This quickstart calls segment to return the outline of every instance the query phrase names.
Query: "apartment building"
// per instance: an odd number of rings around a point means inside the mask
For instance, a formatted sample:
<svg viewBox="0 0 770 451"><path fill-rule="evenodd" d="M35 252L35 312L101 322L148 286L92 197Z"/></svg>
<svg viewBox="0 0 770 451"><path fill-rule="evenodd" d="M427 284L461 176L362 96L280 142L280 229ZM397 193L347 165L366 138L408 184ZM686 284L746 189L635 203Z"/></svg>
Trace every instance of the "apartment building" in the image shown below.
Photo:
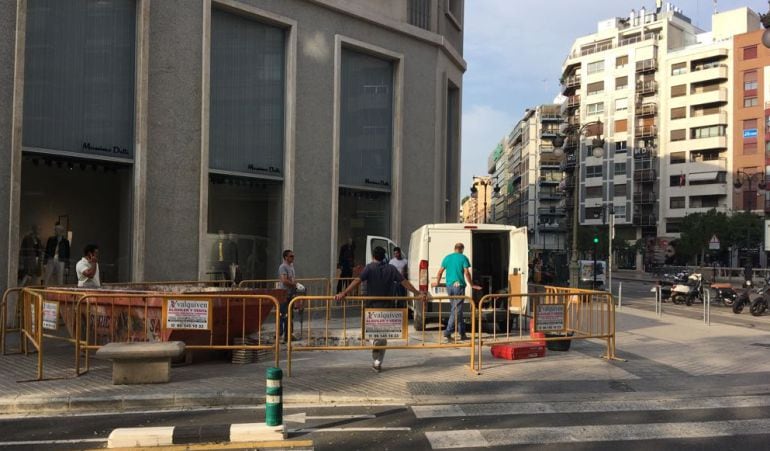
<svg viewBox="0 0 770 451"><path fill-rule="evenodd" d="M552 141L558 134L562 119L559 105L549 104L526 110L524 116L517 123L502 145L497 148L490 156L489 173L499 180L501 190L496 201L496 222L527 227L529 232L529 246L532 253L553 252L564 252L567 227L565 207L561 203L563 197L560 186L563 180L563 173L560 167L560 157L556 156Z"/></svg>
<svg viewBox="0 0 770 451"><path fill-rule="evenodd" d="M615 213L616 236L630 242L642 239L652 243L660 236L677 236L679 222L687 213L717 208L727 211L731 206L729 121L731 98L728 80L731 69L732 35L758 27L757 15L745 8L713 15L712 32L707 33L697 27L677 7L667 4L659 11L632 10L627 17L599 21L596 33L576 39L563 65L562 84L565 144L562 167L567 174L565 188L575 187L565 201L568 206L576 198L579 203L579 224L584 225L606 225L609 212ZM599 134L606 140L600 153L592 142ZM637 269L653 261L642 262L640 254L635 263ZM651 261L654 253L646 252Z"/></svg>
<svg viewBox="0 0 770 451"><path fill-rule="evenodd" d="M661 114L665 115L661 129L661 138L664 151L661 169L661 185L665 188L661 197L659 235L676 236L680 231L680 220L688 214L708 211L712 209L727 213L734 208L734 177L744 178L743 171L763 173L762 157L757 148L757 122L746 121L746 126L753 129L746 143L746 158L742 157L741 122L731 116L742 99L737 98L737 93L744 91L733 87L733 64L738 55L734 50L734 34L759 28L759 18L746 7L716 14L712 18L712 32L697 34L697 42L684 48L670 51L665 59L666 92L661 101ZM753 190L744 190L745 202L751 201L752 210L763 204L757 201L756 181ZM735 163L740 162L746 168L737 174ZM756 102L756 87L753 96L747 99L748 105ZM753 106L762 114L758 103Z"/></svg>
<svg viewBox="0 0 770 451"><path fill-rule="evenodd" d="M769 193L763 188L770 175L770 132L768 128L770 121L770 50L761 44L762 29L734 36L733 42L734 61L731 86L734 93L734 101L731 108L733 116L732 124L733 166L736 185L732 206L734 210L746 210L761 213L770 213Z"/></svg>

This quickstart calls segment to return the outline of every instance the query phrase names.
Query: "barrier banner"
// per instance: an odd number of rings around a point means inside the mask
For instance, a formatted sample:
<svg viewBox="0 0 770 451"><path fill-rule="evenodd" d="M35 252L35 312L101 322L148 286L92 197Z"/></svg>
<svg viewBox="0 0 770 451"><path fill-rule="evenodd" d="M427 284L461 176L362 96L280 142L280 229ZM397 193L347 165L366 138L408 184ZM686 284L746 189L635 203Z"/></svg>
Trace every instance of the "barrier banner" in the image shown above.
<svg viewBox="0 0 770 451"><path fill-rule="evenodd" d="M565 327L565 322L566 312L564 304L537 304L535 310L535 332L547 332L564 331Z"/></svg>
<svg viewBox="0 0 770 451"><path fill-rule="evenodd" d="M391 338L398 339L407 339L408 323L407 309L369 309L365 309L364 334L365 339Z"/></svg>
<svg viewBox="0 0 770 451"><path fill-rule="evenodd" d="M44 329L53 330L57 330L58 326L58 318L59 304L58 302L44 301L43 304L43 312L42 325Z"/></svg>
<svg viewBox="0 0 770 451"><path fill-rule="evenodd" d="M163 320L167 329L207 330L211 329L211 317L210 300L193 300L189 299L183 300L166 299L163 306Z"/></svg>

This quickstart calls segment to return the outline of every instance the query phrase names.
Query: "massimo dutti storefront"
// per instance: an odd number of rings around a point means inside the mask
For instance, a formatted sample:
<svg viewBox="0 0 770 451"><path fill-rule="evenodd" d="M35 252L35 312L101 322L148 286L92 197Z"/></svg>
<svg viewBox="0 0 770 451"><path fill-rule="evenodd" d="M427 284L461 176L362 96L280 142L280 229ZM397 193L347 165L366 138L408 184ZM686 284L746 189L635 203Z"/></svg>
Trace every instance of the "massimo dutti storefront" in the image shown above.
<svg viewBox="0 0 770 451"><path fill-rule="evenodd" d="M9 44L0 44L0 62L13 70L0 70L0 127L11 132L0 143L0 151L10 162L0 188L0 200L10 205L8 224L2 224L0 234L7 231L8 285L75 283L74 267L86 243L99 244L102 281L275 278L283 248L296 249L298 274L305 277L334 275L342 246L351 242L354 265L364 264L365 235L389 236L407 245L410 231L424 223L454 221L457 209L459 154L459 92L464 63L458 51L435 33L397 22L399 11L384 11L381 5L350 12L333 1L288 0L284 2L213 0L168 1L142 0L20 0L0 12L11 13L13 33ZM436 2L433 29L441 28L443 2Z"/></svg>

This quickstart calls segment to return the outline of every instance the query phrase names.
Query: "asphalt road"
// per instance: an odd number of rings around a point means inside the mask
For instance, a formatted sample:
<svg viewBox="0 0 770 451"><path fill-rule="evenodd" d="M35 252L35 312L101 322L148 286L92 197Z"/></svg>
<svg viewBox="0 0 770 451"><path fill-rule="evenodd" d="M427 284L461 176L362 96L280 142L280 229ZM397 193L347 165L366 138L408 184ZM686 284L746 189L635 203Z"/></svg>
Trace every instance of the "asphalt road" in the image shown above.
<svg viewBox="0 0 770 451"><path fill-rule="evenodd" d="M285 413L290 439L313 439L316 450L412 450L485 448L490 449L601 450L696 449L711 450L766 449L770 422L770 395L743 397L669 399L665 397L636 401L615 401L431 405L427 406L364 406L289 408ZM0 449L29 450L62 450L104 448L110 431L118 427L205 425L264 421L264 410L219 410L145 413L114 415L62 416L39 418L7 418L0 421Z"/></svg>

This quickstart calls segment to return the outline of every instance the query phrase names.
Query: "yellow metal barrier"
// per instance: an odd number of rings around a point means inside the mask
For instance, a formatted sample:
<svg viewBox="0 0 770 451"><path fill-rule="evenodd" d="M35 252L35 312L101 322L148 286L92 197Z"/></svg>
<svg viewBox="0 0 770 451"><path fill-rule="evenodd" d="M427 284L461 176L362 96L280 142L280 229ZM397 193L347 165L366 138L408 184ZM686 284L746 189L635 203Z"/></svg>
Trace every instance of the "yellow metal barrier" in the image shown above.
<svg viewBox="0 0 770 451"><path fill-rule="evenodd" d="M297 278L295 281L304 285L306 295L311 296L326 296L331 294L330 282L328 278ZM280 279L270 279L258 280L244 280L239 283L239 288L252 288L273 289L280 285Z"/></svg>
<svg viewBox="0 0 770 451"><path fill-rule="evenodd" d="M7 355L6 338L6 334L20 331L22 325L21 321L22 303L20 298L23 287L5 289L0 306L0 347L2 350L2 355ZM17 297L15 306L13 326L9 327L8 322L8 303L10 295L14 295Z"/></svg>
<svg viewBox="0 0 770 451"><path fill-rule="evenodd" d="M615 303L611 293L599 291L545 287L544 293L486 295L480 300L478 311L488 308L493 304L498 307L502 303L509 312L521 312L523 307L526 314L517 317L517 327L511 327L511 315L503 319L506 325L498 334L500 319L493 316L485 323L483 314L477 317L479 334L478 353L478 372L482 367L482 352L484 345L522 341L552 341L582 339L601 339L606 341L606 353L603 357L607 359L615 359ZM534 319L534 331L559 335L543 338L530 338L529 334L524 336L523 322L530 317ZM485 330L492 330L492 333L484 333Z"/></svg>
<svg viewBox="0 0 770 451"><path fill-rule="evenodd" d="M107 342L162 341L176 338L186 342L185 350L273 350L275 366L279 364L280 349L279 334L279 302L275 297L267 295L229 294L221 292L207 294L185 294L165 293L139 294L89 293L78 299L75 308L75 357L76 375L82 375L90 369L89 351L98 349ZM205 327L198 328L191 324L181 327L168 327L170 302L195 301L207 301L205 309L209 316ZM273 343L267 342L263 344L261 331L263 322L263 316L272 314L275 330ZM99 320L99 312L93 309L103 309L109 307L110 314L109 329L101 333L109 332L109 340L100 339L99 329L105 326ZM231 329L238 324L230 319L240 313L240 332L241 344L231 344ZM117 330L114 318L116 310L122 310L127 321L123 328L124 334ZM163 320L158 324L150 324L150 309L162 308ZM257 344L247 344L247 331L250 326L259 331ZM190 344L186 341L199 341L201 331L208 333L208 344ZM247 319L255 306L257 310L256 319L257 325L247 324ZM86 369L81 373L80 356L82 350L84 352ZM221 339L220 335L224 336L224 344L214 344ZM223 318L219 318L218 310L224 310ZM172 337L173 333L183 337ZM141 313L133 316L132 311ZM134 322L139 323L139 327L135 327Z"/></svg>
<svg viewBox="0 0 770 451"><path fill-rule="evenodd" d="M366 301L383 301L394 304L398 302L411 301L422 304L420 308L425 308L424 303L431 300L454 299L463 299L471 310L471 318L476 318L476 308L470 297L458 296L435 296L423 302L419 297L370 297L348 296L338 303L332 296L299 296L290 301L288 322L289 334L293 334L294 310L294 303L303 303L307 304L322 303L323 309L305 309L306 325L301 327L300 341L296 343L287 342L287 375L291 377L293 353L299 351L315 351L399 349L470 348L470 369L474 371L476 332L475 321L471 320L470 340L466 342L456 340L444 343L442 327L438 327L435 332L418 331L413 334L409 332L407 308L370 308L366 306ZM403 342L384 346L369 344L368 340L376 338L387 338ZM455 331L459 330L456 325L459 319L455 318Z"/></svg>

